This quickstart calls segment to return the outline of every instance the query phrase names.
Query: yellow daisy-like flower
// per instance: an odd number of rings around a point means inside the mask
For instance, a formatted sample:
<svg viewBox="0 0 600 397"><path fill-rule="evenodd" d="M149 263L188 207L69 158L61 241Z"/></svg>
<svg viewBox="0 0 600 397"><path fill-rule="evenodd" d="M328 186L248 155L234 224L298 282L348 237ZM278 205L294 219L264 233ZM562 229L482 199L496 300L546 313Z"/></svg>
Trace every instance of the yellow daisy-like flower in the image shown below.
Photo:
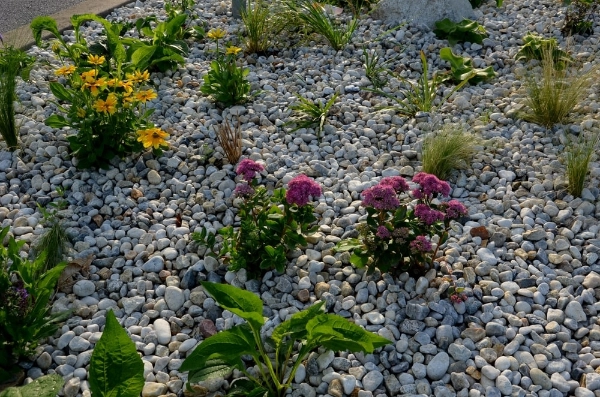
<svg viewBox="0 0 600 397"><path fill-rule="evenodd" d="M138 83L147 81L150 79L149 72L146 70L142 72L138 71L136 71L132 74L128 73L126 76L128 80L130 80L134 83Z"/></svg>
<svg viewBox="0 0 600 397"><path fill-rule="evenodd" d="M125 92L127 93L124 93L122 99L124 108L129 108L134 101L135 101L135 97L129 93Z"/></svg>
<svg viewBox="0 0 600 397"><path fill-rule="evenodd" d="M119 80L116 78L112 78L114 79L107 80L106 84L108 88L109 87L117 87L119 83Z"/></svg>
<svg viewBox="0 0 600 397"><path fill-rule="evenodd" d="M81 74L81 78L84 82L89 83L90 83L96 80L97 72L96 70L89 70L91 71L84 72Z"/></svg>
<svg viewBox="0 0 600 397"><path fill-rule="evenodd" d="M222 29L218 28L214 28L216 29L212 29L207 33L207 37L214 40L218 40L224 38L226 34L226 31Z"/></svg>
<svg viewBox="0 0 600 397"><path fill-rule="evenodd" d="M98 99L94 104L94 108L97 112L104 113L114 114L116 111L117 97L112 93L107 96L106 100Z"/></svg>
<svg viewBox="0 0 600 397"><path fill-rule="evenodd" d="M128 80L122 80L124 81L120 81L118 84L119 87L124 88L125 92L129 94L130 93L133 91L133 82Z"/></svg>
<svg viewBox="0 0 600 397"><path fill-rule="evenodd" d="M154 90L148 89L149 90L144 90L140 91L135 94L135 97L138 101L143 103L151 100L157 98L157 94Z"/></svg>
<svg viewBox="0 0 600 397"><path fill-rule="evenodd" d="M80 108L78 109L77 110L77 116L81 118L84 118L86 114L86 113L85 109L81 108Z"/></svg>
<svg viewBox="0 0 600 397"><path fill-rule="evenodd" d="M83 85L82 90L85 88L89 88L93 96L97 96L98 95L100 90L104 89L106 86L106 79L104 78L99 78L101 79L94 80L90 82L87 82Z"/></svg>
<svg viewBox="0 0 600 397"><path fill-rule="evenodd" d="M166 138L168 138L169 134L159 128L155 127L147 129L143 130L140 130L137 132L138 136L137 141L142 142L144 148L151 148L158 149L162 146L166 146Z"/></svg>
<svg viewBox="0 0 600 397"><path fill-rule="evenodd" d="M104 56L90 55L88 58L88 62L93 65L97 65L95 66L101 65L105 62L105 58Z"/></svg>
<svg viewBox="0 0 600 397"><path fill-rule="evenodd" d="M67 66L63 66L56 70L55 73L58 76L67 76L73 73L76 69L74 65L69 65Z"/></svg>
<svg viewBox="0 0 600 397"><path fill-rule="evenodd" d="M226 48L226 55L237 55L242 49L239 47L234 46L230 46Z"/></svg>

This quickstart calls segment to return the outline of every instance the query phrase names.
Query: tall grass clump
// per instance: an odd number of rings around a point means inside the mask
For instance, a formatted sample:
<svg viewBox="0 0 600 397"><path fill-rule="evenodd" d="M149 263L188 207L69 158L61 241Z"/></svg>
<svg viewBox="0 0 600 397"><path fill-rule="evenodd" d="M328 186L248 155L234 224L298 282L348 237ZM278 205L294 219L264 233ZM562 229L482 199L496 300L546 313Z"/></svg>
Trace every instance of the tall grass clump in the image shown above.
<svg viewBox="0 0 600 397"><path fill-rule="evenodd" d="M66 208L68 204L63 198L65 190L57 189L57 194L60 198L57 202L53 202L48 205L49 208L45 208L38 204L38 208L43 217L41 222L45 228L44 232L34 241L32 248L32 257L38 257L42 252L46 254L44 260L44 270L47 271L55 267L60 263L64 261L67 255L69 243L69 238L64 224L58 216L59 211Z"/></svg>
<svg viewBox="0 0 600 397"><path fill-rule="evenodd" d="M582 133L578 139L570 139L566 145L563 156L566 167L566 171L568 183L567 189L570 194L576 197L580 197L583 189L585 180L589 169L590 162L595 158L598 145L600 138L600 130L596 130L592 134L586 135Z"/></svg>
<svg viewBox="0 0 600 397"><path fill-rule="evenodd" d="M358 19L355 17L343 27L333 20L322 4L308 0L289 0L286 4L296 18L301 21L311 30L318 34L322 35L329 43L334 50L338 51L344 48L349 42L358 26Z"/></svg>
<svg viewBox="0 0 600 397"><path fill-rule="evenodd" d="M447 180L452 172L456 170L466 169L470 163L476 151L475 147L479 141L476 136L466 131L462 127L451 125L447 125L437 132L433 132L425 137L423 142L422 157L422 171L426 173L435 175L441 180Z"/></svg>
<svg viewBox="0 0 600 397"><path fill-rule="evenodd" d="M14 102L16 98L17 77L28 78L30 70L35 58L29 56L15 46L10 45L0 48L0 132L10 151L17 149L19 145L19 125L15 118L15 111Z"/></svg>
<svg viewBox="0 0 600 397"><path fill-rule="evenodd" d="M273 39L273 34L272 13L270 7L262 0L257 0L253 1L248 1L247 7L242 10L241 16L245 29L245 36L243 41L246 53L265 53L272 43Z"/></svg>
<svg viewBox="0 0 600 397"><path fill-rule="evenodd" d="M539 66L525 75L524 86L526 96L524 104L526 108L521 116L524 120L535 123L548 128L560 123L567 123L573 120L571 115L576 107L586 96L598 68L593 68L585 70L572 63L565 63L556 59L553 55L552 49L545 47L542 51L542 59Z"/></svg>

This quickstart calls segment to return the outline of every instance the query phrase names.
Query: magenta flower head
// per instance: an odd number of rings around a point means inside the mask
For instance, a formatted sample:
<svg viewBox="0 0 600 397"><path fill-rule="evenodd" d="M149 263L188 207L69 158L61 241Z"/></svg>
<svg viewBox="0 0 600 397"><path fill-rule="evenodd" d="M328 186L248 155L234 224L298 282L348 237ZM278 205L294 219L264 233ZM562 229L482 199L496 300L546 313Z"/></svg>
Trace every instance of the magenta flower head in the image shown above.
<svg viewBox="0 0 600 397"><path fill-rule="evenodd" d="M443 204L443 208L445 209L446 215L446 219L456 219L466 215L468 212L467 208L463 204L456 200L451 200L448 202Z"/></svg>
<svg viewBox="0 0 600 397"><path fill-rule="evenodd" d="M415 238L409 245L411 249L412 250L416 252L427 252L431 251L432 247L431 243L425 236L421 235Z"/></svg>
<svg viewBox="0 0 600 397"><path fill-rule="evenodd" d="M412 191L413 196L418 199L421 199L427 197L431 197L437 194L444 196L448 196L450 192L450 186L447 182L439 180L435 175L419 172L414 176L412 181L419 184L421 188L417 188Z"/></svg>
<svg viewBox="0 0 600 397"><path fill-rule="evenodd" d="M311 196L314 198L319 197L322 193L320 185L310 178L303 174L301 174L291 180L288 184L288 189L286 193L286 199L289 204L296 204L299 206L303 206L307 204Z"/></svg>
<svg viewBox="0 0 600 397"><path fill-rule="evenodd" d="M416 204L414 211L415 216L421 220L421 221L427 225L431 225L436 222L443 220L445 216L442 212L432 209L428 205L424 204Z"/></svg>
<svg viewBox="0 0 600 397"><path fill-rule="evenodd" d="M385 185L392 186L394 190L398 193L404 192L409 190L409 186L405 179L402 177L398 176L394 176L392 177L386 177L381 180L379 184L381 185Z"/></svg>
<svg viewBox="0 0 600 397"><path fill-rule="evenodd" d="M391 233L387 227L382 225L377 228L376 236L382 239L388 239L391 237Z"/></svg>
<svg viewBox="0 0 600 397"><path fill-rule="evenodd" d="M363 192L363 205L372 207L378 210L385 210L390 211L394 210L400 206L400 203L396 195L396 192L392 186L379 184L371 187Z"/></svg>
<svg viewBox="0 0 600 397"><path fill-rule="evenodd" d="M243 179L249 182L255 178L257 174L264 170L264 167L260 164L250 159L245 159L241 161L236 170L237 174L242 176Z"/></svg>
<svg viewBox="0 0 600 397"><path fill-rule="evenodd" d="M250 197L255 193L254 189L249 185L244 183L242 184L238 184L234 190L234 195L238 197L246 198Z"/></svg>

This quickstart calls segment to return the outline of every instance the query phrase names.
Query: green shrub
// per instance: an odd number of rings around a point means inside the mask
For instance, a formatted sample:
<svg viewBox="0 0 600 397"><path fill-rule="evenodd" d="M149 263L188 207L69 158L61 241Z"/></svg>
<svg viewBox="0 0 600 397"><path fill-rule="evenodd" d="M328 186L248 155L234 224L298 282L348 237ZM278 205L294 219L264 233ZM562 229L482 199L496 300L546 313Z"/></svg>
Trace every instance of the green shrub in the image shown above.
<svg viewBox="0 0 600 397"><path fill-rule="evenodd" d="M387 339L369 332L338 315L327 314L322 311L323 302L318 303L306 310L297 313L278 325L266 342L270 345L268 350L262 335L261 330L265 322L263 315L263 304L260 298L250 292L239 289L232 286L203 282L202 285L221 307L244 319L247 323L222 331L200 343L181 365L179 371L189 371L188 384L225 376L235 369L241 371L246 377L233 380L228 396L284 397L293 380L299 366L307 357L310 352L320 347L334 351L345 351L371 353L376 349L390 343ZM251 373L242 359L246 355L251 356L258 369L256 374ZM294 348L299 350L295 355Z"/></svg>
<svg viewBox="0 0 600 397"><path fill-rule="evenodd" d="M447 39L449 43L453 46L458 43L467 42L481 44L484 38L488 37L486 29L474 20L464 19L460 22L456 23L447 18L436 22L434 32L440 39Z"/></svg>

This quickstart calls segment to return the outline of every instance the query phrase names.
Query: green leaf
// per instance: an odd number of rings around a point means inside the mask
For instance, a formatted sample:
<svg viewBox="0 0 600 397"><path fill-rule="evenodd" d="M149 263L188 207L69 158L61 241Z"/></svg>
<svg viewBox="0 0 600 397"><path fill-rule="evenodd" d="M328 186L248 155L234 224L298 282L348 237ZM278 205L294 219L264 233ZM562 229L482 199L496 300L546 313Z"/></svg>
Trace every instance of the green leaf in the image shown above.
<svg viewBox="0 0 600 397"><path fill-rule="evenodd" d="M352 254L350 258L350 263L357 267L358 268L362 268L366 266L367 266L369 258L368 254L364 254L359 252L358 253L356 249Z"/></svg>
<svg viewBox="0 0 600 397"><path fill-rule="evenodd" d="M57 38L62 40L56 21L52 18L47 16L41 16L34 18L30 25L34 39L35 39L36 45L41 46L42 31L48 31L54 35Z"/></svg>
<svg viewBox="0 0 600 397"><path fill-rule="evenodd" d="M202 282L202 285L221 307L228 310L242 318L248 321L250 325L254 330L259 332L264 323L263 312L263 305L261 299L251 292L242 290L230 285L206 282Z"/></svg>
<svg viewBox="0 0 600 397"><path fill-rule="evenodd" d="M70 122L63 116L54 114L49 117L45 120L45 124L53 128L62 128L68 126L70 126Z"/></svg>
<svg viewBox="0 0 600 397"><path fill-rule="evenodd" d="M135 69L143 70L147 68L157 48L156 46L150 45L142 45L136 49L133 53L131 57L131 61Z"/></svg>
<svg viewBox="0 0 600 397"><path fill-rule="evenodd" d="M61 376L57 374L50 375L46 375L39 378L24 386L18 387L11 387L6 389L0 393L0 397L55 397L63 386L65 382Z"/></svg>
<svg viewBox="0 0 600 397"><path fill-rule="evenodd" d="M361 243L359 239L347 239L341 241L335 246L335 250L338 252L344 252L353 250L359 248L363 247L363 244Z"/></svg>
<svg viewBox="0 0 600 397"><path fill-rule="evenodd" d="M139 397L145 382L143 377L144 365L136 349L135 345L126 332L119 324L112 310L106 314L106 324L102 336L95 347L90 361L89 376L90 390L95 397Z"/></svg>
<svg viewBox="0 0 600 397"><path fill-rule="evenodd" d="M322 314L308 321L306 327L309 331L308 340L317 346L321 345L333 351L349 351L354 352L361 351L367 353L372 353L375 349L390 343L391 341L376 334L367 331L355 324L338 315L332 314Z"/></svg>
<svg viewBox="0 0 600 397"><path fill-rule="evenodd" d="M283 340L286 336L293 340L302 340L306 339L308 335L307 326L308 321L312 319L318 315L323 313L322 308L325 302L319 302L306 310L298 312L293 315L287 320L276 327L273 332L271 337L275 343L277 345L281 344Z"/></svg>
<svg viewBox="0 0 600 397"><path fill-rule="evenodd" d="M61 84L57 82L51 82L50 84L50 88L55 97L61 100L66 101L72 102L72 93Z"/></svg>

